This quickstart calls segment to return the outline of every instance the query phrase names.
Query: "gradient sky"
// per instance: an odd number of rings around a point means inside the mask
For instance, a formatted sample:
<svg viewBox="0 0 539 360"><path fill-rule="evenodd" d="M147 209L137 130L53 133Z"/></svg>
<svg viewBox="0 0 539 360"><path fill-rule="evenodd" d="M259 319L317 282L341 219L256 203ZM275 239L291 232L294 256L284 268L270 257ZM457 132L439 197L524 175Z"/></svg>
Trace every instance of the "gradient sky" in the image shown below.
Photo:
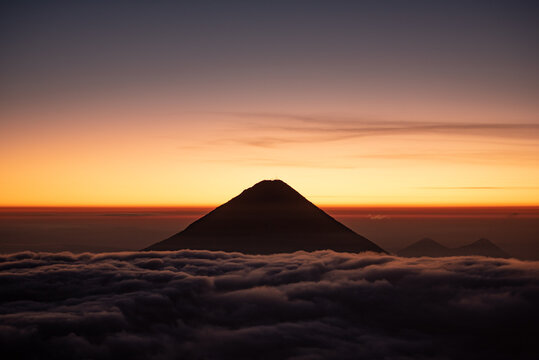
<svg viewBox="0 0 539 360"><path fill-rule="evenodd" d="M535 1L327 1L16 1L0 4L0 205L192 205L221 203L262 178L281 178L317 204L448 205L539 205L539 4Z"/></svg>

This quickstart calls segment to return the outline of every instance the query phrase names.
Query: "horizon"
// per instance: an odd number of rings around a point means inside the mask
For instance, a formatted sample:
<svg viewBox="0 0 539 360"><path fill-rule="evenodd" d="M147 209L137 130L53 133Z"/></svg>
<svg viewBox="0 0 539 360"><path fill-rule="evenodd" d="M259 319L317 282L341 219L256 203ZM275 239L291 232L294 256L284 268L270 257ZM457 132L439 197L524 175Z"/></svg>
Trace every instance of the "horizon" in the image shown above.
<svg viewBox="0 0 539 360"><path fill-rule="evenodd" d="M417 207L460 207L465 208L480 207L539 207L539 187L532 186L524 187L508 188L487 186L478 186L476 187L448 187L419 189L432 194L418 196L412 192L398 195L349 195L305 195L314 203L321 206L332 207L406 207L410 208ZM53 200L41 202L31 199L14 202L4 201L8 197L0 198L0 208L49 207L209 207L216 206L230 199L234 195L223 195L224 191L212 199L196 202L167 200L162 202L149 200L141 201L132 200L128 201L105 200L97 201L78 201L70 199L66 201ZM514 194L516 193L525 198L516 200ZM407 200L398 201L390 200L400 197ZM203 192L197 190L188 192L203 194ZM415 196L421 200L409 200ZM239 189L235 185L232 189ZM182 194L175 196L181 198ZM493 196L496 192L499 196Z"/></svg>
<svg viewBox="0 0 539 360"><path fill-rule="evenodd" d="M530 208L539 207L539 203L531 202L511 202L501 203L491 202L479 203L471 201L463 202L443 202L436 198L432 200L423 202L395 202L375 201L343 202L311 201L320 206L335 208L365 208L369 207L376 208L471 208L515 208L519 207L526 208ZM192 203L170 202L158 203L154 202L142 203L135 203L131 202L125 203L92 202L86 203L62 203L58 202L48 203L11 203L0 204L0 209L5 208L116 208L204 208L215 207L231 199L251 186L244 188L236 193L236 195L231 194L227 199L213 202ZM450 188L445 190L465 191L475 193L486 190L498 190L490 187L467 187L463 188ZM335 198L338 196L316 195L305 194L306 199L320 199ZM283 182L288 185L285 181L275 178L271 180L278 180ZM252 186L262 181L268 181L268 179L255 182ZM539 189L539 187L530 187L529 189ZM222 194L221 198L226 198Z"/></svg>
<svg viewBox="0 0 539 360"><path fill-rule="evenodd" d="M191 223L213 210L218 206L168 207L108 207L0 207L0 237L4 239L0 246L0 253L26 250L41 251L69 251L76 252L129 251L144 248L159 240L164 239L185 228ZM469 244L481 238L487 238L512 256L520 259L539 260L539 245L537 241L537 222L539 218L539 207L447 207L335 206L321 206L320 208L338 221L391 252L396 252L426 236L450 248Z"/></svg>
<svg viewBox="0 0 539 360"><path fill-rule="evenodd" d="M516 209L539 210L539 205L516 204L502 205L470 205L466 204L460 205L452 205L448 204L444 205L416 204L344 204L334 204L312 203L321 208L340 209L376 209L415 210L428 209L451 210L457 210L461 209L466 210L491 210ZM81 205L4 205L0 206L0 211L14 209L12 210L51 209L64 209L62 210L77 209L118 209L116 210L126 209L211 209L221 205L227 201L222 203L208 204L185 205L163 204L149 204L131 205L127 204L111 205L101 205L97 204Z"/></svg>

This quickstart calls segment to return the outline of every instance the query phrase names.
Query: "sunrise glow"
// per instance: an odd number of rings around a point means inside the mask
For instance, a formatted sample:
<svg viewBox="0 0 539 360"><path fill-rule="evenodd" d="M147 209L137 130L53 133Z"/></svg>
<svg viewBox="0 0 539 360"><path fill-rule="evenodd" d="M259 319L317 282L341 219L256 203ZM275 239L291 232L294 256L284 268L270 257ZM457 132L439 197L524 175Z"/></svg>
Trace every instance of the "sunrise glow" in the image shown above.
<svg viewBox="0 0 539 360"><path fill-rule="evenodd" d="M333 5L315 2L308 6L299 4L197 5L160 4L155 6L108 4L106 12L99 4L64 4L61 11L43 4L6 8L0 96L0 206L115 205L216 205L262 179L282 178L318 204L347 205L539 205L539 108L537 85L536 25L526 4L516 5L508 12L500 3L466 10L456 5L392 4L389 8L369 2Z"/></svg>

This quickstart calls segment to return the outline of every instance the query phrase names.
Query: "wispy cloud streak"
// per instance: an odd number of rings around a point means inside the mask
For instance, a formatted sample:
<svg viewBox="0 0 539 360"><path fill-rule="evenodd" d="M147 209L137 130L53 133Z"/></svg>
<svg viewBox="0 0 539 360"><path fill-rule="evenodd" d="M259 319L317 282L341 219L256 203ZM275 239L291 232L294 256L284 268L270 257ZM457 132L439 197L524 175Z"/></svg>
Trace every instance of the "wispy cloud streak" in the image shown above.
<svg viewBox="0 0 539 360"><path fill-rule="evenodd" d="M239 137L231 140L249 145L263 147L275 147L286 144L317 143L337 141L356 138L378 136L428 134L452 134L464 136L535 138L539 137L539 123L469 123L447 122L395 121L359 119L344 119L337 117L308 116L288 114L254 113L231 113L227 115L249 120L246 124L251 124L254 134L248 138ZM274 132L280 135L257 135L257 132Z"/></svg>

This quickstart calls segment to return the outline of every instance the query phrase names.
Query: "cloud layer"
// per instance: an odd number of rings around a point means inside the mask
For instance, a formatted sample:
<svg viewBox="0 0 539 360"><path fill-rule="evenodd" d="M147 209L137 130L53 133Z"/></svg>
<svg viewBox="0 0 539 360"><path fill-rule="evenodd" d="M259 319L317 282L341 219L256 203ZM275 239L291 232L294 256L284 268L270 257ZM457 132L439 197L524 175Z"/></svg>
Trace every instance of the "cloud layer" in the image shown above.
<svg viewBox="0 0 539 360"><path fill-rule="evenodd" d="M374 254L347 254L328 251L260 256L204 251L179 251L175 252L137 252L86 254L27 252L0 256L0 345L4 354L11 354L10 358L103 359L172 359L176 358L195 359L279 359L451 359L455 358L532 359L537 353L534 328L539 321L539 262L470 257L408 259Z"/></svg>

